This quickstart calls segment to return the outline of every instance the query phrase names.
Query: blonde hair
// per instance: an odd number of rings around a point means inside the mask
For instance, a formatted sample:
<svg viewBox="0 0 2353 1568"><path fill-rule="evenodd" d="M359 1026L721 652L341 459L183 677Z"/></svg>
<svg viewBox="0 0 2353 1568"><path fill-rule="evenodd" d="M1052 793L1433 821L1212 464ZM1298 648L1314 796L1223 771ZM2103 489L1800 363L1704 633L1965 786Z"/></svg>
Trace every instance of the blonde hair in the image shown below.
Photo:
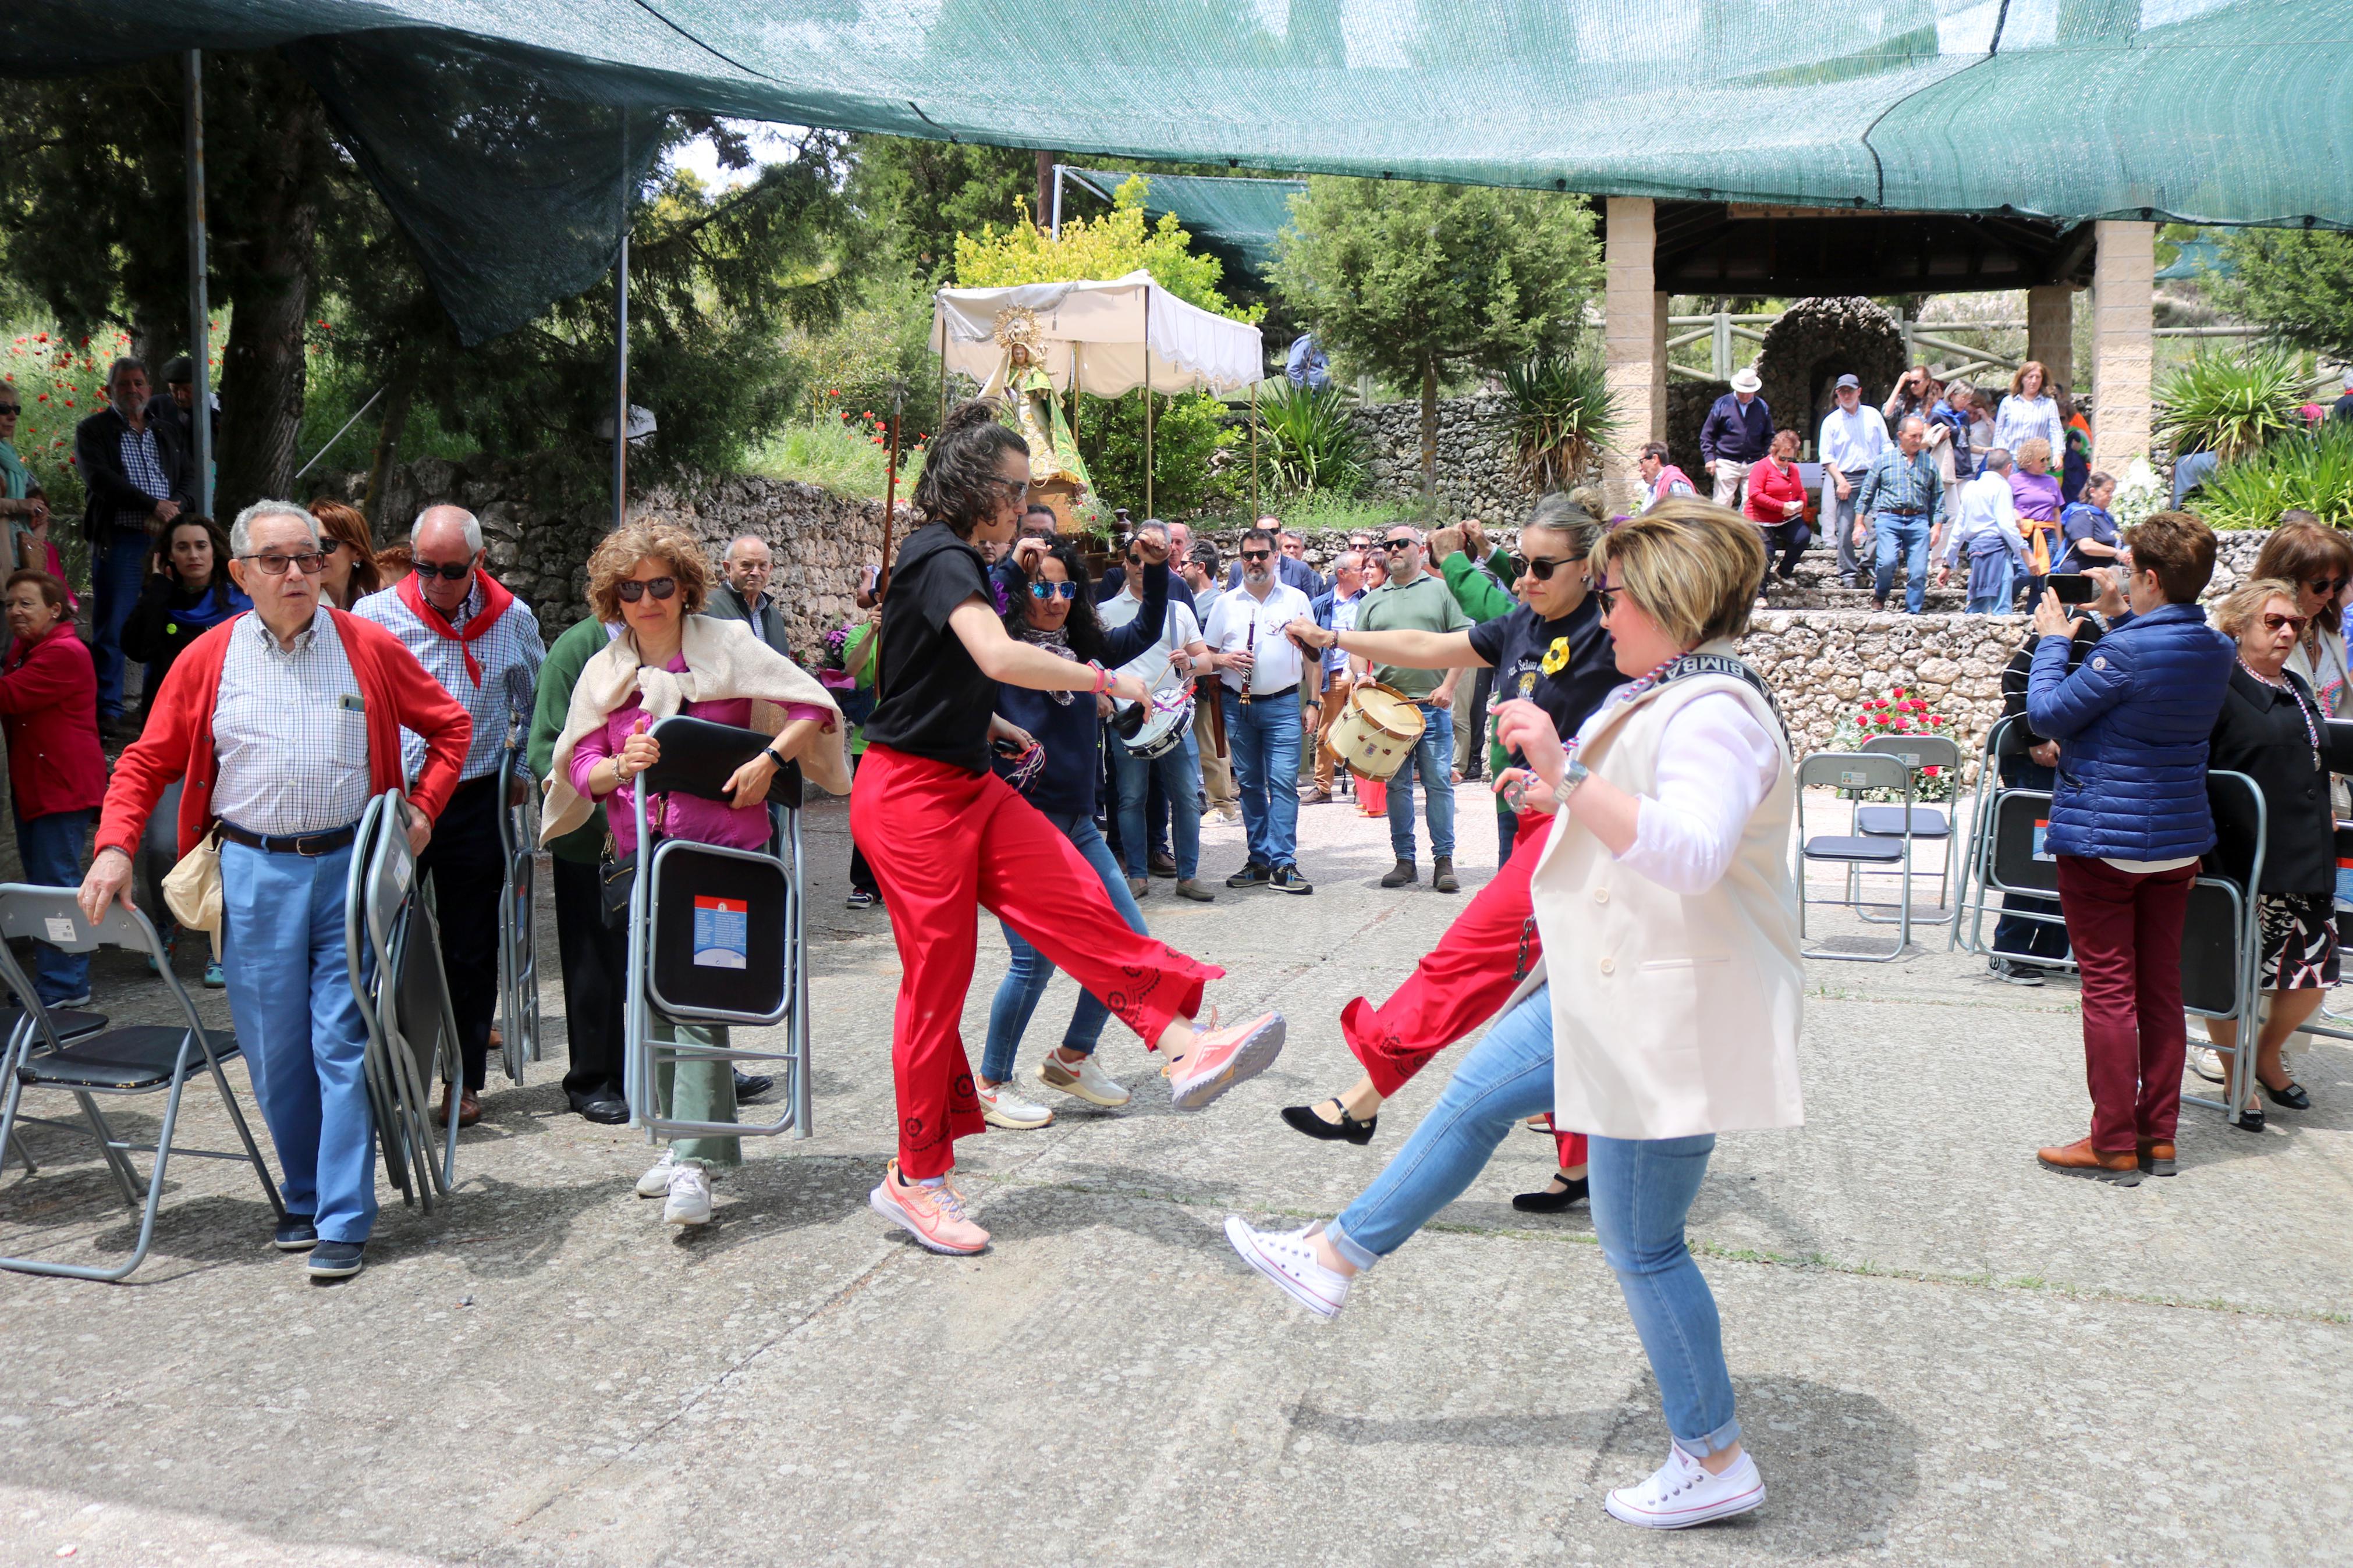
<svg viewBox="0 0 2353 1568"><path fill-rule="evenodd" d="M1597 578L1621 591L1680 647L1687 650L1708 642L1744 636L1765 574L1767 559L1757 526L1727 509L1696 499L1672 498L1604 534L1591 554Z"/></svg>
<svg viewBox="0 0 2353 1568"><path fill-rule="evenodd" d="M698 614L706 604L712 574L707 555L694 533L667 517L649 513L607 534L589 557L587 597L591 613L607 625L622 618L617 585L649 558L665 563L677 582L682 614Z"/></svg>
<svg viewBox="0 0 2353 1568"><path fill-rule="evenodd" d="M2276 578L2259 578L2248 580L2219 601L2211 613L2214 626L2236 639L2253 626L2264 607L2274 597L2286 601L2292 614L2300 614L2297 589L2294 584Z"/></svg>
<svg viewBox="0 0 2353 1568"><path fill-rule="evenodd" d="M2011 455L2015 463L2021 468L2031 462L2040 461L2047 468L2053 457L2048 439L2037 437L2021 441Z"/></svg>

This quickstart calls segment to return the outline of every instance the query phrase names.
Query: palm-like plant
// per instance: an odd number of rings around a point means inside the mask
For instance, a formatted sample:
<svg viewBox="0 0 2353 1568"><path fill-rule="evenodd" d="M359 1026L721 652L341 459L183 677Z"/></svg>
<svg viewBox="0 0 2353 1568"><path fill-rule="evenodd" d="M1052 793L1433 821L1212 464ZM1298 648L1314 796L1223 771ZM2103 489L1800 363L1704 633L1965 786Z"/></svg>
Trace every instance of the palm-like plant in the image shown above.
<svg viewBox="0 0 2353 1568"><path fill-rule="evenodd" d="M1566 489L1578 483L1596 464L1620 420L1616 395L1607 384L1603 366L1588 358L1545 354L1507 369L1504 379L1514 407L1513 424L1521 476L1541 491Z"/></svg>
<svg viewBox="0 0 2353 1568"><path fill-rule="evenodd" d="M1340 392L1330 387L1318 391L1281 381L1260 390L1256 405L1272 464L1287 486L1297 490L1352 494L1362 482L1361 439Z"/></svg>
<svg viewBox="0 0 2353 1568"><path fill-rule="evenodd" d="M2277 437L2297 429L2307 381L2300 356L2282 348L2263 345L2242 354L2204 352L2166 377L2156 396L2160 414L2156 435L2177 455L2211 449L2225 463L2252 453Z"/></svg>
<svg viewBox="0 0 2353 1568"><path fill-rule="evenodd" d="M2334 421L2316 433L2274 442L2221 467L2202 483L2192 504L2202 518L2217 529L2274 527L2283 510L2299 509L2311 511L2331 527L2353 530L2353 432Z"/></svg>

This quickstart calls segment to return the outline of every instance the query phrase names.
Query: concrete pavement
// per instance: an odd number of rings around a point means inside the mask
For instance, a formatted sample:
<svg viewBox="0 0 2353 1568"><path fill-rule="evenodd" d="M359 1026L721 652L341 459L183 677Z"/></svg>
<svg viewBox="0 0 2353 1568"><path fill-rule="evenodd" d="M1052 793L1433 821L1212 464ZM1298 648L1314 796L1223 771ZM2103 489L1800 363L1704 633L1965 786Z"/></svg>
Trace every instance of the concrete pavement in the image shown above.
<svg viewBox="0 0 2353 1568"><path fill-rule="evenodd" d="M843 910L847 814L835 803L812 812L818 1136L752 1146L701 1233L673 1233L629 1186L649 1155L642 1138L565 1114L552 916L542 919L555 1047L521 1089L496 1080L460 1153L462 1190L432 1219L388 1205L364 1276L322 1289L267 1247L267 1204L235 1165L176 1165L150 1262L122 1288L0 1274L8 1373L0 1388L0 1562L405 1563L1418 1563L1780 1561L2309 1563L2353 1561L2353 1487L2335 1459L2353 1365L2353 1053L2327 1044L2295 1056L2316 1109L2253 1136L2185 1112L2179 1177L2124 1191L2041 1173L2033 1147L2080 1135L2085 1116L2072 984L2013 989L1933 939L1899 964L1814 964L1804 1052L1806 1128L1724 1140L1691 1224L1722 1310L1743 1419L1772 1495L1744 1521L1662 1539L1608 1521L1601 1493L1649 1472L1666 1447L1653 1386L1583 1209L1552 1219L1510 1209L1549 1169L1550 1141L1515 1134L1472 1191L1366 1280L1331 1325L1295 1310L1230 1257L1219 1218L1328 1215L1369 1182L1444 1083L1433 1069L1390 1106L1368 1150L1301 1140L1274 1113L1355 1076L1333 1020L1347 997L1393 986L1461 901L1421 888L1384 893L1387 830L1338 804L1303 813L1312 899L1229 894L1195 907L1156 887L1145 907L1157 934L1229 970L1214 1001L1287 1012L1292 1043L1276 1068L1199 1116L1176 1116L1142 1048L1114 1025L1104 1059L1138 1094L1124 1114L1067 1109L1050 1128L966 1142L965 1184L997 1245L972 1260L923 1255L864 1207L892 1140L888 1043L896 962L884 915ZM83 1140L33 1129L39 1174L0 1176L0 1247L84 1259L123 1256L135 1229ZM159 991L135 961L102 956L100 1004L124 1018L151 1015ZM1493 864L1492 814L1466 790L1460 855L1469 892ZM965 1030L976 1058L1003 945L986 925ZM1073 992L1059 980L1037 1015L1023 1065L1057 1039ZM1205 876L1240 862L1239 830L1209 826ZM187 1141L220 1147L226 1120L192 1096ZM119 1124L153 1135L147 1101Z"/></svg>

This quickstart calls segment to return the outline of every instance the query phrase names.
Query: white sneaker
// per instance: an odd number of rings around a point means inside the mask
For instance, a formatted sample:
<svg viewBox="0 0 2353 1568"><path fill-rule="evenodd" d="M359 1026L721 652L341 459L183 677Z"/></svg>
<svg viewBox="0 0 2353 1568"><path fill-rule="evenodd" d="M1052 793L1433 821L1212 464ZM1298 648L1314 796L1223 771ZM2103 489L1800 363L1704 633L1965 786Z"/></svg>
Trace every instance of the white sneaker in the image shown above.
<svg viewBox="0 0 2353 1568"><path fill-rule="evenodd" d="M1239 1216L1229 1216L1225 1223L1226 1237L1244 1260L1304 1306L1325 1319L1334 1318L1345 1303L1354 1279L1326 1268L1318 1261L1308 1239L1313 1226L1284 1233L1257 1231Z"/></svg>
<svg viewBox="0 0 2353 1568"><path fill-rule="evenodd" d="M992 1088L976 1078L975 1089L986 1121L992 1126L1011 1130L1033 1130L1050 1124L1054 1113L1048 1107L1023 1100L1012 1089L1009 1083Z"/></svg>
<svg viewBox="0 0 2353 1568"><path fill-rule="evenodd" d="M637 1181L636 1193L642 1198L662 1198L669 1193L671 1175L676 1167L673 1152L667 1148L659 1161L648 1169Z"/></svg>
<svg viewBox="0 0 2353 1568"><path fill-rule="evenodd" d="M1678 1446L1673 1446L1662 1468L1641 1485L1612 1489L1605 1498L1605 1508L1612 1517L1628 1523L1650 1529L1680 1529L1751 1510L1765 1501L1766 1488L1750 1455L1746 1451L1720 1475L1713 1475Z"/></svg>
<svg viewBox="0 0 2353 1568"><path fill-rule="evenodd" d="M682 1162L675 1164L669 1180L663 1218L666 1223L678 1226L701 1225L708 1222L712 1213L712 1190L708 1174L701 1166L691 1162Z"/></svg>
<svg viewBox="0 0 2353 1568"><path fill-rule="evenodd" d="M1092 1053L1072 1065L1050 1052L1036 1068L1036 1077L1045 1087L1069 1094L1097 1106L1118 1108L1129 1103L1132 1092L1103 1070Z"/></svg>

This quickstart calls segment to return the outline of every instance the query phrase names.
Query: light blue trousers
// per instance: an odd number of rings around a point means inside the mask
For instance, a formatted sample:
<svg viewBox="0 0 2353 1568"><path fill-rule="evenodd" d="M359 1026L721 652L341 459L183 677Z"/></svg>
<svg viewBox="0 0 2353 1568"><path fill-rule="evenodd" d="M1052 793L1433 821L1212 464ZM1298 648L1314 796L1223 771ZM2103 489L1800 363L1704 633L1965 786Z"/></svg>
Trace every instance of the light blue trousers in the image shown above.
<svg viewBox="0 0 2353 1568"><path fill-rule="evenodd" d="M221 959L233 1025L281 1166L283 1199L290 1215L312 1215L322 1240L360 1242L369 1238L375 1216L374 1126L364 1080L365 1029L352 990L345 947L344 905L352 847L314 858L269 853L224 841L220 850L224 912Z"/></svg>

